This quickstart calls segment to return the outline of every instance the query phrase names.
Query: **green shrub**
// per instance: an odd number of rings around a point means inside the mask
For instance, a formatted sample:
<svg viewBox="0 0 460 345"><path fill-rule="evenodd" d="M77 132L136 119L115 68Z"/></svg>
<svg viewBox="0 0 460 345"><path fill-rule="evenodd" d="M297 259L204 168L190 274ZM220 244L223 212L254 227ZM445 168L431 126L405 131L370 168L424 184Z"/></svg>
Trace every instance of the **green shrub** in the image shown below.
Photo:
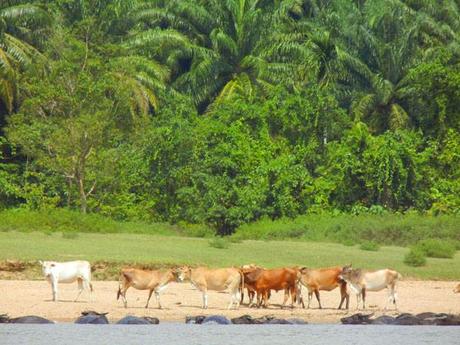
<svg viewBox="0 0 460 345"><path fill-rule="evenodd" d="M426 259L425 254L423 251L416 247L412 247L408 253L405 256L403 261L406 265L416 267L424 266L426 263Z"/></svg>
<svg viewBox="0 0 460 345"><path fill-rule="evenodd" d="M214 248L221 249L225 249L229 248L229 241L224 238L220 237L216 237L209 241L209 245Z"/></svg>
<svg viewBox="0 0 460 345"><path fill-rule="evenodd" d="M343 239L342 243L344 246L348 246L350 247L355 245L355 241L354 241L351 239L348 238L344 240Z"/></svg>
<svg viewBox="0 0 460 345"><path fill-rule="evenodd" d="M378 243L371 241L364 241L366 242L362 242L360 246L360 249L368 251L377 251L379 250L379 246Z"/></svg>
<svg viewBox="0 0 460 345"><path fill-rule="evenodd" d="M63 238L68 239L75 239L79 237L77 236L79 236L77 232L63 232L62 235Z"/></svg>
<svg viewBox="0 0 460 345"><path fill-rule="evenodd" d="M427 257L440 258L451 258L455 255L456 249L455 244L445 240L431 239L427 239L425 240L419 241L416 245L420 250L424 252Z"/></svg>

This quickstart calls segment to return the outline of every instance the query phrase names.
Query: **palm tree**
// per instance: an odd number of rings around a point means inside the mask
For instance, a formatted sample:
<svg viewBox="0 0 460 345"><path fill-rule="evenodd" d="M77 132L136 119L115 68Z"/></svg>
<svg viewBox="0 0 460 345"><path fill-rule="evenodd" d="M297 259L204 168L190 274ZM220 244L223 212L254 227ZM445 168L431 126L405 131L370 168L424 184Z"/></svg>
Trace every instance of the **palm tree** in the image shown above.
<svg viewBox="0 0 460 345"><path fill-rule="evenodd" d="M144 116L150 113L150 109L158 110L159 104L159 99L157 92L165 89L165 85L169 78L169 69L155 61L139 56L123 56L121 57L113 58L110 63L110 73L120 85L125 85L129 90L130 95L129 102L130 113L133 118L139 115Z"/></svg>
<svg viewBox="0 0 460 345"><path fill-rule="evenodd" d="M150 57L160 57L171 67L173 79L173 86L178 90L192 96L198 106L203 110L211 103L217 104L238 94L250 95L271 85L278 80L280 75L286 74L290 67L288 61L277 60L276 54L267 50L273 23L273 11L268 11L266 1L252 0L181 0L171 0L167 1L158 1L154 6L145 4L132 14L137 23L137 32L129 43L140 52Z"/></svg>
<svg viewBox="0 0 460 345"><path fill-rule="evenodd" d="M356 59L349 67L355 76L353 85L356 91L351 109L356 118L367 120L375 131L381 132L387 129L394 129L406 127L410 124L410 118L417 114L410 114L405 107L405 96L410 88L410 82L407 77L410 69L425 59L430 51L441 45L451 44L458 49L458 29L460 22L458 15L458 7L454 7L456 1L448 1L438 4L425 1L407 1L393 0L384 2L376 0L368 0L364 5L363 9L366 21L358 28L356 36L348 42L353 42L354 46L347 48ZM437 17L437 13L453 13L448 23L441 23ZM418 3L419 8L411 8L407 3L413 4Z"/></svg>
<svg viewBox="0 0 460 345"><path fill-rule="evenodd" d="M28 4L24 1L8 1L10 2L0 4L0 102L8 113L12 113L17 95L17 74L20 69L31 64L33 59L42 55L34 48L33 44L38 44L43 34L43 30L47 27L50 22L50 18L46 12L40 8L34 5Z"/></svg>

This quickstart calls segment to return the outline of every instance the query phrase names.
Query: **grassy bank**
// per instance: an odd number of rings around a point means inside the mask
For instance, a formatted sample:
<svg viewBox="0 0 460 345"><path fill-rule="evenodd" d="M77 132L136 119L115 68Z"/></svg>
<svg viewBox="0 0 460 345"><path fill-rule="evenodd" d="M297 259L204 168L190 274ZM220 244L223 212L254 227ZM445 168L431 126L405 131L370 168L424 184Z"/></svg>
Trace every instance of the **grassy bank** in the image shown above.
<svg viewBox="0 0 460 345"><path fill-rule="evenodd" d="M404 246L416 243L421 240L430 238L445 239L453 242L460 250L460 216L450 215L432 216L416 214L395 214L388 213L380 215L363 214L359 215L349 215L345 214L333 215L306 215L294 219L264 220L241 226L233 236L239 239L254 239L271 240L290 239L347 243L357 243L372 241L384 245L393 245Z"/></svg>
<svg viewBox="0 0 460 345"><path fill-rule="evenodd" d="M297 240L316 241L355 244L372 241L382 245L392 245L405 246L413 244L423 239L434 238L450 240L460 250L460 216L451 215L433 216L422 215L414 213L405 215L386 213L384 214L369 214L353 215L341 214L307 215L292 219L271 220L267 219L241 226L231 238L238 240ZM40 231L46 233L61 232L70 234L75 233L115 233L146 234L168 236L209 237L213 236L213 230L204 225L192 225L183 223L174 225L163 223L120 222L95 214L84 215L78 212L64 209L54 209L38 211L31 211L24 209L8 209L0 212L0 232L10 231L25 232Z"/></svg>
<svg viewBox="0 0 460 345"><path fill-rule="evenodd" d="M192 225L188 224L172 225L164 223L126 222L121 222L96 214L83 214L77 211L73 211L65 209L50 209L38 211L33 211L25 209L8 209L0 212L0 232L12 231L23 232L29 232L38 231L50 234L55 232L70 233L120 233L143 234L153 234L167 236L172 235L177 236L200 237L212 236L213 232L210 228L203 225Z"/></svg>
<svg viewBox="0 0 460 345"><path fill-rule="evenodd" d="M460 280L460 256L458 252L453 259L437 259L429 258L426 266L418 268L406 266L403 262L404 255L408 252L407 248L385 246L376 252L362 250L357 246L347 246L331 243L296 241L262 241L248 240L237 243L230 243L227 249L220 249L212 247L209 239L174 236L135 234L99 234L83 233L67 238L60 233L49 234L38 232L0 232L0 260L12 260L29 261L49 259L60 260L87 259L93 263L103 262L107 269L99 278L115 278L119 266L128 263L146 264L150 267L188 264L193 265L206 265L214 267L235 266L250 263L255 263L268 267L289 266L298 265L314 267L320 267L353 263L354 266L372 269L390 267L399 271L406 277L425 279L437 279Z"/></svg>

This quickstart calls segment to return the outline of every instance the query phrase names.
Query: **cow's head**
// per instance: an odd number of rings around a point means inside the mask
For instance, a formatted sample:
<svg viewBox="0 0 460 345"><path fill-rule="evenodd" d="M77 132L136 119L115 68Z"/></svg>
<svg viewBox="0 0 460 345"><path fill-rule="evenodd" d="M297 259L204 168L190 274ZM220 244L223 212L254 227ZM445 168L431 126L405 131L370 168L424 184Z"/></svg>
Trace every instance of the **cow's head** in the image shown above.
<svg viewBox="0 0 460 345"><path fill-rule="evenodd" d="M177 281L181 282L185 281L190 280L191 274L191 268L187 266L183 266L183 267L176 268L174 271L176 276Z"/></svg>
<svg viewBox="0 0 460 345"><path fill-rule="evenodd" d="M339 279L347 281L349 281L352 274L353 273L352 264L350 263L351 264L342 267L342 271L340 275L339 274Z"/></svg>
<svg viewBox="0 0 460 345"><path fill-rule="evenodd" d="M460 285L459 283L453 291L455 292L453 293L460 293Z"/></svg>
<svg viewBox="0 0 460 345"><path fill-rule="evenodd" d="M56 266L55 262L49 261L39 261L40 265L41 263L43 273L45 277L49 277L53 272Z"/></svg>

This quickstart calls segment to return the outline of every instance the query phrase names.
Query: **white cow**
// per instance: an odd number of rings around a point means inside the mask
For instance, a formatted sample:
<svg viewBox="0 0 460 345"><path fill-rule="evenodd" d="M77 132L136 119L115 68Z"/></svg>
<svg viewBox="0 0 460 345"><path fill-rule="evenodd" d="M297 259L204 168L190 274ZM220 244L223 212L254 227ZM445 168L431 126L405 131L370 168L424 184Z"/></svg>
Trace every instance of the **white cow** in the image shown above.
<svg viewBox="0 0 460 345"><path fill-rule="evenodd" d="M357 299L357 309L359 309L359 302L362 297L362 301L363 309L365 309L365 300L367 291L379 291L385 288L388 288L388 299L384 309L387 309L388 302L392 302L397 310L396 282L402 278L401 274L396 271L388 269L384 269L375 271L367 271L359 269L352 269L349 267L344 267L339 277L340 278L347 282L351 290L356 293Z"/></svg>
<svg viewBox="0 0 460 345"><path fill-rule="evenodd" d="M76 302L84 289L89 290L89 298L91 302L91 293L93 289L91 282L91 267L89 261L74 261L66 262L44 261L38 261L42 266L43 273L52 286L53 297L53 301L58 301L58 283L71 283L78 281L79 292L75 300Z"/></svg>

